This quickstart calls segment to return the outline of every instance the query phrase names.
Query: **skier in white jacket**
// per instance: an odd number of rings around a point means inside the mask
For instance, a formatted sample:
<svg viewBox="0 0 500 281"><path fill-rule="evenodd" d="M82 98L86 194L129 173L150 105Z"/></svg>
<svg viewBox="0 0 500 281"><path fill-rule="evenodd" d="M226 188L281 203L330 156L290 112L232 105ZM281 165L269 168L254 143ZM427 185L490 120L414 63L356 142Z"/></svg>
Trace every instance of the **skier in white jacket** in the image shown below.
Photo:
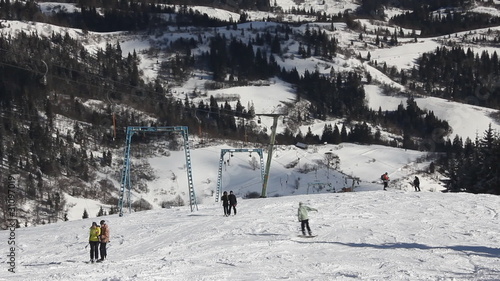
<svg viewBox="0 0 500 281"><path fill-rule="evenodd" d="M317 212L318 210L305 205L304 206L302 202L299 202L298 215L298 219L300 223L301 221L301 226L302 234L305 235L306 235L305 229L306 231L306 227L309 235L312 236L312 233L309 224L308 211L315 211Z"/></svg>

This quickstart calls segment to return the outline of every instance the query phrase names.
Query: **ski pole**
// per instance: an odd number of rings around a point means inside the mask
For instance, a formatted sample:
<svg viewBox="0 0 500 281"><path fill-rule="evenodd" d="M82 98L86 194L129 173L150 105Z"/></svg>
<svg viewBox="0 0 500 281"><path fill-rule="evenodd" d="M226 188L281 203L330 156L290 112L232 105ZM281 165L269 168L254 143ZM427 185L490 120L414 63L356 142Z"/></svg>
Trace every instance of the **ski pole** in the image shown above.
<svg viewBox="0 0 500 281"><path fill-rule="evenodd" d="M89 245L89 242L85 247L86 250Z"/></svg>

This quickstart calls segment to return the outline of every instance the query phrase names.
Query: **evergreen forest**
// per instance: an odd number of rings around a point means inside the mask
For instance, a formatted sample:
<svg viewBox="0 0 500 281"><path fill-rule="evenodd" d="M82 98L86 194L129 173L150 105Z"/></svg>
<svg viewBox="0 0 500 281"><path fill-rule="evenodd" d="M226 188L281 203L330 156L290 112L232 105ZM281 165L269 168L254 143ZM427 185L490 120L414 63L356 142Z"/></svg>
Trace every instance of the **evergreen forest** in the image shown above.
<svg viewBox="0 0 500 281"><path fill-rule="evenodd" d="M208 102L192 102L193 98L204 94L200 91L188 94L184 99L175 98L164 81L183 82L194 69L208 72L212 76L205 86L212 89L251 83L276 77L292 85L296 91L297 101L306 100L311 103L306 112L296 112L288 117L289 128L275 137L279 143L292 145L298 142L313 144L349 142L367 144L380 144L435 152L443 155L436 163L444 173L450 173L450 191L500 194L500 135L491 129L475 140L448 137L452 131L448 123L436 117L433 112L419 108L414 100L415 95L430 95L496 109L500 109L500 64L497 52L478 55L459 47L439 47L434 52L422 54L418 61L419 68L410 73L394 71L395 80L403 80L415 91L406 93L408 100L394 111L372 110L366 106L363 85L370 82L370 76L365 72L332 70L328 76L308 69L301 75L297 69L282 69L278 63L291 41L300 43L296 57L331 60L339 54L338 38L328 36L322 29L306 26L304 33L298 33L293 23L280 22L277 28L262 30L241 30L241 34L253 32L252 41L213 32L216 27L239 30L236 22L227 22L195 12L185 6L180 12L161 4L208 5L216 1L151 1L127 2L79 1L80 13L58 13L50 16L42 13L35 2L0 1L0 19L40 22L98 32L123 31L153 33L162 28L192 26L207 29L212 35L172 39L164 51L173 55L174 59L161 63L158 78L154 81L143 80L139 56L134 52L123 57L119 40L111 43L91 54L79 40L66 34L54 33L47 37L33 32L22 32L17 35L0 34L0 182L7 182L7 175L19 175L19 185L23 193L22 200L35 200L40 224L65 218L62 192L88 198L105 198L103 203L116 205L117 199L112 196L115 188L109 179L88 185L96 179L95 174L99 167L109 167L113 160L113 151L121 149L125 139L123 127L132 124L143 126L162 126L180 124L199 129L212 138L246 141L266 145L270 135L247 121L256 119L254 105L237 102L236 107L211 95ZM402 1L398 4L413 11L393 18L390 22L406 28L423 30L421 36L437 35L499 24L499 17L482 17L472 14L449 13L431 16L432 11L445 5L465 9L470 1ZM351 24L356 17L380 17L388 0L373 1L363 0L360 10L353 15L332 15L326 19ZM292 126L314 119L327 120L331 118L344 118L346 123L325 125L321 135L293 130ZM272 1L217 1L219 6L234 10L245 9L272 10ZM5 211L7 191L2 184L0 208ZM398 135L399 139L382 139L380 129ZM209 46L203 52L194 54L193 50L204 45ZM63 133L57 121L69 129ZM136 136L138 143L151 141ZM239 22L246 22L246 15L242 13Z"/></svg>

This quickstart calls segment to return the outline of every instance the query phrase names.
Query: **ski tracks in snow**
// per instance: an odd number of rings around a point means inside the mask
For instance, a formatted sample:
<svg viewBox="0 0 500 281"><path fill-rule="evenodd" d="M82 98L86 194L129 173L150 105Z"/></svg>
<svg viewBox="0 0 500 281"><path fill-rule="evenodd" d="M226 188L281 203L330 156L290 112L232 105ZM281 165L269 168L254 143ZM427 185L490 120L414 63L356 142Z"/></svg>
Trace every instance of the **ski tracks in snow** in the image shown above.
<svg viewBox="0 0 500 281"><path fill-rule="evenodd" d="M19 274L9 276L9 281L26 280L118 280L122 281L155 280L207 280L342 280L495 280L500 274L497 268L500 261L498 229L498 197L482 195L374 191L241 200L236 216L224 217L218 204L206 205L194 214L184 208L150 211L107 217L111 230L111 240L107 262L88 265L89 249L85 247L90 219L28 228L19 230ZM310 225L317 237L309 239L296 238L300 225L297 219L297 209L299 201L319 210L309 213ZM5 274L0 272L1 281Z"/></svg>

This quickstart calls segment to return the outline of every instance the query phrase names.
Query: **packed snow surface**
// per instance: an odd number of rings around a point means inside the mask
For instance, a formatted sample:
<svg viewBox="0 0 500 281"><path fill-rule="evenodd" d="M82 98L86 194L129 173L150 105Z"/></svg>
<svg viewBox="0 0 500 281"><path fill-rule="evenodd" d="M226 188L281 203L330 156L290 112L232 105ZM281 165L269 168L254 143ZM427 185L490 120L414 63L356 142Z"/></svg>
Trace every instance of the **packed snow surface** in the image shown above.
<svg viewBox="0 0 500 281"><path fill-rule="evenodd" d="M199 205L199 209L191 213L189 207L162 209L126 214L122 217L115 215L104 217L111 229L111 241L108 247L108 260L102 263L90 264L87 244L89 228L93 220L99 222L101 217L19 229L15 233L17 249L15 273L8 272L7 254L1 254L0 261L4 268L0 272L0 280L86 280L177 280L428 280L499 280L500 255L498 230L500 197L491 195L455 194L436 192L413 192L390 189L381 191L304 195L251 199L238 198L237 216L224 217L222 207L216 202ZM316 238L299 238L299 223L296 218L299 201L319 210L309 213L311 228Z"/></svg>

